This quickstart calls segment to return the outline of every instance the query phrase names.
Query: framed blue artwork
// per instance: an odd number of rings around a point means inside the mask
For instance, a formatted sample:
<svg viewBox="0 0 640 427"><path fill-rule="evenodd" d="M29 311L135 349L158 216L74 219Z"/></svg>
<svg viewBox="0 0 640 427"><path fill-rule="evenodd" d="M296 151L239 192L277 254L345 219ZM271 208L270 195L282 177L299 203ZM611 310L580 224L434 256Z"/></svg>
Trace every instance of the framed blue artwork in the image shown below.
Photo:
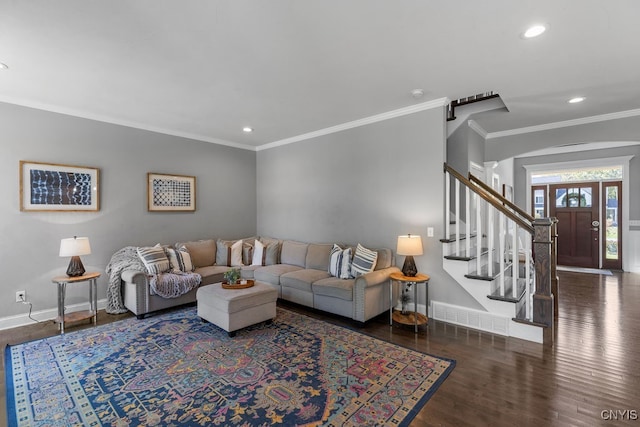
<svg viewBox="0 0 640 427"><path fill-rule="evenodd" d="M20 211L63 211L74 212L99 210L99 169L90 167L55 164L27 161L22 160L20 164Z"/></svg>
<svg viewBox="0 0 640 427"><path fill-rule="evenodd" d="M163 212L174 211L196 211L196 178L193 176L187 176L171 174L148 173L148 180L147 178L148 189L147 202L149 211Z"/></svg>

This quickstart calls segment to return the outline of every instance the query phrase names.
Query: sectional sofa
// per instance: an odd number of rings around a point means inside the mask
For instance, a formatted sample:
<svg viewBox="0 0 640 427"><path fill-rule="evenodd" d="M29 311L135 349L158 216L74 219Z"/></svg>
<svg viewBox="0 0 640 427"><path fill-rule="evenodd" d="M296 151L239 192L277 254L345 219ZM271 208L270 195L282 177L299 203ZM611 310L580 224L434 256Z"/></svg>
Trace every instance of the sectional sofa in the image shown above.
<svg viewBox="0 0 640 427"><path fill-rule="evenodd" d="M278 291L278 298L346 317L362 323L388 310L390 306L389 277L392 272L400 270L393 265L393 255L391 250L386 248L372 250L376 257L374 270L355 277L341 278L330 274L330 263L335 244L309 243L290 240L252 237L233 241L217 239L211 239L176 243L173 247L188 253L194 271L202 276L200 287L223 281L223 274L231 268L240 268L242 278L253 279L269 284ZM123 304L140 318L155 311L196 301L196 288L177 298L164 298L151 293L148 272L135 270L126 270L121 273ZM345 277L350 276L343 271L341 275ZM349 245L339 245L345 248Z"/></svg>

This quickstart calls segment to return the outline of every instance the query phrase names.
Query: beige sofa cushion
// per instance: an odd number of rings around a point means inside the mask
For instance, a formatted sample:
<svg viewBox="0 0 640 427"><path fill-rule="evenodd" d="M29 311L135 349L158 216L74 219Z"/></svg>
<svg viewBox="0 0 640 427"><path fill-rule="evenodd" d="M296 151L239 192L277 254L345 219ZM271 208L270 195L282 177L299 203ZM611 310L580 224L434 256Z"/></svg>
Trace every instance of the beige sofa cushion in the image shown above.
<svg viewBox="0 0 640 427"><path fill-rule="evenodd" d="M309 245L308 243L298 242L297 241L285 240L282 244L280 259L281 264L286 264L298 266L305 269L307 252Z"/></svg>
<svg viewBox="0 0 640 427"><path fill-rule="evenodd" d="M280 279L281 275L288 273L293 271L302 270L302 267L286 264L277 264L259 268L254 271L254 279L257 280L273 284L274 285L280 285Z"/></svg>
<svg viewBox="0 0 640 427"><path fill-rule="evenodd" d="M339 298L343 300L352 301L353 299L353 290L355 279L341 279L334 277L330 277L328 278L316 281L312 285L312 290L315 295L321 295L331 297Z"/></svg>
<svg viewBox="0 0 640 427"><path fill-rule="evenodd" d="M178 243L175 246L179 249L183 246L189 253L194 267L196 268L214 265L216 260L216 243L212 238L207 240L203 240Z"/></svg>
<svg viewBox="0 0 640 427"><path fill-rule="evenodd" d="M305 269L283 274L280 278L280 282L281 286L293 288L309 292L311 292L313 282L330 277L329 273L326 271L311 269Z"/></svg>
<svg viewBox="0 0 640 427"><path fill-rule="evenodd" d="M328 271L329 261L330 257L330 253L333 246L332 244L310 244L308 247L305 263L305 268L309 269L313 269L325 271Z"/></svg>
<svg viewBox="0 0 640 427"><path fill-rule="evenodd" d="M377 249L376 250L378 254L375 270L379 270L393 266L393 255L391 250L387 248Z"/></svg>

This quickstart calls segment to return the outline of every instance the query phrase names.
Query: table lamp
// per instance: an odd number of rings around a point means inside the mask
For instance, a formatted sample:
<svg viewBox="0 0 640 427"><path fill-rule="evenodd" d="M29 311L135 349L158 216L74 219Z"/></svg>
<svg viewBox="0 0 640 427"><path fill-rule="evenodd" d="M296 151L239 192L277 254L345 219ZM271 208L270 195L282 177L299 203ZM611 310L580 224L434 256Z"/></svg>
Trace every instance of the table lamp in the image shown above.
<svg viewBox="0 0 640 427"><path fill-rule="evenodd" d="M409 235L398 236L397 247L397 255L406 255L402 270L403 276L415 277L418 271L414 260L413 256L421 255L423 254L423 250L421 238L419 235Z"/></svg>
<svg viewBox="0 0 640 427"><path fill-rule="evenodd" d="M75 236L72 238L61 239L59 255L61 257L71 257L66 273L70 277L82 276L86 271L80 259L80 255L87 255L91 253L90 243L88 237L79 237Z"/></svg>

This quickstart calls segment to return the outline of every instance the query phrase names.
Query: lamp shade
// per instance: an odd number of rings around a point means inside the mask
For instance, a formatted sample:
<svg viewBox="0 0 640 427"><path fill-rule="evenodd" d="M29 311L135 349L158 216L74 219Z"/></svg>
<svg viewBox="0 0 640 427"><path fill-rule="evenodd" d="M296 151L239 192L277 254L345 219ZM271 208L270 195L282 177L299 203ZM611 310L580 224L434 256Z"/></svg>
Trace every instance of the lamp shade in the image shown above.
<svg viewBox="0 0 640 427"><path fill-rule="evenodd" d="M412 235L408 235L398 236L397 247L397 254L400 255L410 256L423 255L423 249L421 237L418 235Z"/></svg>
<svg viewBox="0 0 640 427"><path fill-rule="evenodd" d="M70 257L91 254L91 249L89 239L88 237L74 237L72 238L66 238L61 240L59 254L60 257Z"/></svg>

